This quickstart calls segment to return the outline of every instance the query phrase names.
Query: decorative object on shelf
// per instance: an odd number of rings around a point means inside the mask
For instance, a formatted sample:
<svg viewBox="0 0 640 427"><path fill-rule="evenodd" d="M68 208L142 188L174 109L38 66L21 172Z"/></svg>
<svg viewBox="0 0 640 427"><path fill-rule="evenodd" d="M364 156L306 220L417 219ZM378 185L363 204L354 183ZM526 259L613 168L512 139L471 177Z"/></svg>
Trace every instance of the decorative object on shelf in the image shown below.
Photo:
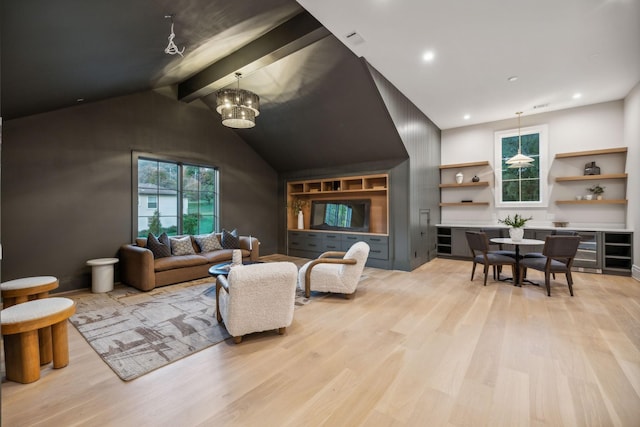
<svg viewBox="0 0 640 427"><path fill-rule="evenodd" d="M556 227L563 228L568 226L568 222L564 221L554 221L553 223L554 227Z"/></svg>
<svg viewBox="0 0 640 427"><path fill-rule="evenodd" d="M522 240L524 235L524 231L523 227L525 226L526 222L532 219L532 217L526 218L516 213L512 219L509 215L504 219L499 219L498 222L502 223L510 227L509 232L510 238L516 241Z"/></svg>
<svg viewBox="0 0 640 427"><path fill-rule="evenodd" d="M600 169L600 167L596 166L595 161L594 162L590 162L585 165L584 173L585 177L587 175L599 175L601 174Z"/></svg>
<svg viewBox="0 0 640 427"><path fill-rule="evenodd" d="M183 57L183 53L185 50L184 45L181 51L173 41L175 37L174 28L173 15L165 15L165 19L171 19L171 32L168 38L169 42L167 46L164 51L166 54L173 55L177 54Z"/></svg>
<svg viewBox="0 0 640 427"><path fill-rule="evenodd" d="M577 200L582 200L583 196L581 195L576 195L575 198Z"/></svg>
<svg viewBox="0 0 640 427"><path fill-rule="evenodd" d="M480 178L476 175L474 175L473 179L472 177L472 182L479 182L480 180Z"/></svg>
<svg viewBox="0 0 640 427"><path fill-rule="evenodd" d="M462 184L463 182L464 176L462 172L458 172L455 176L456 182L458 184Z"/></svg>
<svg viewBox="0 0 640 427"><path fill-rule="evenodd" d="M239 82L242 75L236 71L235 75L237 79L237 89L218 89L216 102L217 104L216 110L221 116L223 125L233 128L251 128L255 126L255 119L259 114L259 96L252 92L247 90L243 90L239 88Z"/></svg>
<svg viewBox="0 0 640 427"><path fill-rule="evenodd" d="M597 200L602 200L605 187L600 185L601 184L596 184L591 187L588 188L588 192L589 191L594 195L595 195Z"/></svg>
<svg viewBox="0 0 640 427"><path fill-rule="evenodd" d="M506 161L506 164L509 164L508 168L524 168L532 166L533 158L527 156L522 154L521 149L521 133L520 135L521 128L520 123L520 119L522 112L515 112L518 116L518 153Z"/></svg>
<svg viewBox="0 0 640 427"><path fill-rule="evenodd" d="M589 194L584 196L584 200L592 200L593 196L594 195Z"/></svg>
<svg viewBox="0 0 640 427"><path fill-rule="evenodd" d="M291 207L293 214L297 216L297 220L298 224L297 225L298 229L304 229L304 221L303 208L308 205L309 201L298 198L292 199L290 207Z"/></svg>

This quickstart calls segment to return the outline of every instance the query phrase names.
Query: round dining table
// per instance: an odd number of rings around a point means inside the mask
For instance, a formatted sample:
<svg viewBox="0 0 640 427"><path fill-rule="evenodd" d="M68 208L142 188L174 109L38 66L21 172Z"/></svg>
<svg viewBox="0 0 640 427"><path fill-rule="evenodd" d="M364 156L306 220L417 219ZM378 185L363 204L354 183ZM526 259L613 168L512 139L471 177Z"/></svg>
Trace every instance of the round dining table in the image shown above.
<svg viewBox="0 0 640 427"><path fill-rule="evenodd" d="M520 239L516 240L509 238L491 238L490 241L494 243L501 244L509 244L515 246L515 256L516 254L515 263L516 263L515 270L515 276L513 279L514 285L521 286L520 273L520 246L525 245L544 245L545 242L543 240L533 239ZM536 284L531 282L529 283Z"/></svg>

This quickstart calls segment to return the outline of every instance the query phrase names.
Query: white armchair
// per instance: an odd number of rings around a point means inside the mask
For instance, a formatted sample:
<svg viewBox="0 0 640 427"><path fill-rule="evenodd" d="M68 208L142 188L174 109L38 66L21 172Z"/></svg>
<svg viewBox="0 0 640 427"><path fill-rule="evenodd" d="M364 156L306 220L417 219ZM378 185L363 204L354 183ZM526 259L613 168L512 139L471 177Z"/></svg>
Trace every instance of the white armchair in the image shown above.
<svg viewBox="0 0 640 427"><path fill-rule="evenodd" d="M364 242L357 242L346 252L340 252L332 251L323 253L316 259L305 264L300 270L298 274L298 286L305 291L305 296L309 299L311 291L330 292L345 294L347 298L352 297L355 292L369 254L370 248L368 244Z"/></svg>
<svg viewBox="0 0 640 427"><path fill-rule="evenodd" d="M217 277L216 286L217 320L224 323L225 327L236 343L240 343L244 335L255 332L277 329L279 334L284 334L287 326L292 323L294 310L296 288L297 270L296 265L290 262L272 262L233 267L226 278L222 274Z"/></svg>

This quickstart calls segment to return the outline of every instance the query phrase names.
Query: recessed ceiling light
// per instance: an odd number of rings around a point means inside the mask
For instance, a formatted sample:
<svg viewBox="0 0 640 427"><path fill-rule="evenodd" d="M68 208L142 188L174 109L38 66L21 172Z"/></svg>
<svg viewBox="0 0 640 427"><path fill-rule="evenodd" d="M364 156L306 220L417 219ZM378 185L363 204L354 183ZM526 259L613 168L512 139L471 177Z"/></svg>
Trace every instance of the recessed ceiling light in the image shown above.
<svg viewBox="0 0 640 427"><path fill-rule="evenodd" d="M571 97L574 99L578 99L582 97L582 94L580 93L576 93Z"/></svg>
<svg viewBox="0 0 640 427"><path fill-rule="evenodd" d="M433 51L426 51L423 55L422 57L424 62L431 62L435 57L435 55Z"/></svg>
<svg viewBox="0 0 640 427"><path fill-rule="evenodd" d="M506 79L510 82L514 82L518 80L518 76L511 76Z"/></svg>
<svg viewBox="0 0 640 427"><path fill-rule="evenodd" d="M80 102L79 103L84 101L84 98L78 98L77 97L76 102Z"/></svg>
<svg viewBox="0 0 640 427"><path fill-rule="evenodd" d="M469 114L465 114L463 117L464 120L469 120L471 116Z"/></svg>

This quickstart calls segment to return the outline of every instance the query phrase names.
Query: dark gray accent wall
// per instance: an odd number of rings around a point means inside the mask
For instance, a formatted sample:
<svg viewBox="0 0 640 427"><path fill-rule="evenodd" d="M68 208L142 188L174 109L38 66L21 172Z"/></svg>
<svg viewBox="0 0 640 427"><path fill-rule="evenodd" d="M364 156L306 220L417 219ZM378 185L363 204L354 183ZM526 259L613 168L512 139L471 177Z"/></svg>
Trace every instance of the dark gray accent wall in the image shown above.
<svg viewBox="0 0 640 427"><path fill-rule="evenodd" d="M52 275L59 278L61 292L90 286L90 270L84 263L91 258L116 257L120 246L131 241L133 223L131 216L131 150L175 157L218 166L220 171L220 221L223 228L237 228L241 234L251 234L260 238L262 254L275 252L277 239L277 173L233 131L222 126L216 112L188 105L154 92L145 92L3 122L1 183L3 257L2 262L2 281L33 275Z"/></svg>
<svg viewBox="0 0 640 427"><path fill-rule="evenodd" d="M337 164L322 168L302 169L280 174L279 197L279 250L286 253L286 226L285 189L286 181L296 179L308 179L383 172L389 174L389 250L390 268L409 271L428 261L436 256L436 225L440 220L439 195L440 129L409 100L362 58L358 58L359 66L350 68L365 71L357 74L357 81L362 88L359 93L366 93L367 102L362 104L360 113L370 113L366 128L367 135L376 134L376 148L383 144L389 151L389 157L379 157L374 161L357 163L354 149L345 147L346 158L353 163L347 165ZM420 213L426 211L430 213L430 224L426 237L421 236ZM353 134L352 141L362 150L371 145L371 140ZM334 134L320 131L315 134L319 141ZM349 135L350 129L339 129L342 137ZM355 81L356 77L352 75L350 81ZM337 128L332 128L331 132L338 132ZM315 146L323 146L318 142Z"/></svg>
<svg viewBox="0 0 640 427"><path fill-rule="evenodd" d="M275 77L267 80L258 73L242 79L240 87L255 91L261 98L261 113L256 119L256 126L241 133L242 138L259 154L281 173L324 168L393 159L397 162L407 158L407 153L371 79L367 66L334 36L329 36L265 68ZM213 96L203 100L214 108L216 103Z"/></svg>
<svg viewBox="0 0 640 427"><path fill-rule="evenodd" d="M392 84L371 66L367 64L384 103L409 156L408 175L398 172L398 177L401 181L405 176L408 180L405 190L408 197L396 200L394 195L394 238L397 264L394 268L405 270L413 269L436 256L436 224L440 222L439 191L439 174L441 130ZM421 237L420 220L420 212L428 210L430 214L430 226L426 238ZM392 183L394 191L403 191L398 187L404 183ZM426 243L428 250L418 247ZM408 222L404 228L405 218ZM404 265L405 259L409 265Z"/></svg>

